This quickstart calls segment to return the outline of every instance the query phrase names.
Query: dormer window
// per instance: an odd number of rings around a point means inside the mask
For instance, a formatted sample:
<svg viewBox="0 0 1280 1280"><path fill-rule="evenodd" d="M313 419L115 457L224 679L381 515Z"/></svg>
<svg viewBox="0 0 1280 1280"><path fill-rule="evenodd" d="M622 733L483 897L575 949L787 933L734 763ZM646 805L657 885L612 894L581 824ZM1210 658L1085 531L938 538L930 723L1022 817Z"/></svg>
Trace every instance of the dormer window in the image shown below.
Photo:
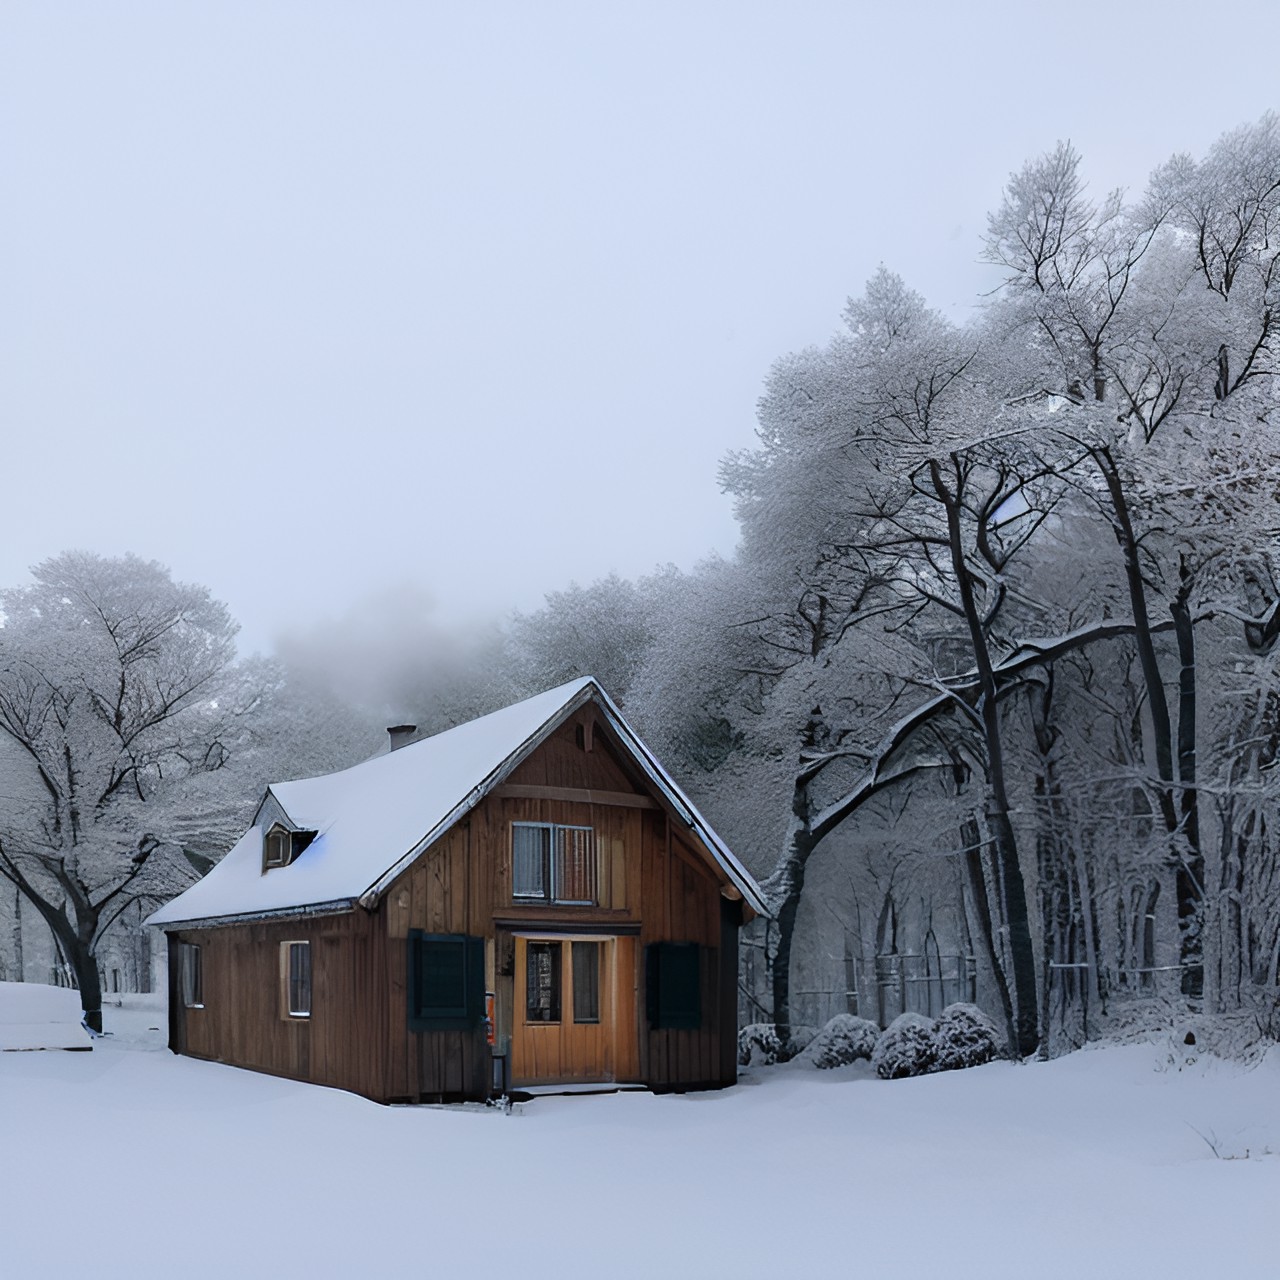
<svg viewBox="0 0 1280 1280"><path fill-rule="evenodd" d="M264 838L263 855L263 871L289 865L298 858L315 837L317 833L313 831L291 831L279 823L271 827Z"/></svg>
<svg viewBox="0 0 1280 1280"><path fill-rule="evenodd" d="M263 864L265 869L287 866L292 860L292 833L282 826L275 825L266 833Z"/></svg>

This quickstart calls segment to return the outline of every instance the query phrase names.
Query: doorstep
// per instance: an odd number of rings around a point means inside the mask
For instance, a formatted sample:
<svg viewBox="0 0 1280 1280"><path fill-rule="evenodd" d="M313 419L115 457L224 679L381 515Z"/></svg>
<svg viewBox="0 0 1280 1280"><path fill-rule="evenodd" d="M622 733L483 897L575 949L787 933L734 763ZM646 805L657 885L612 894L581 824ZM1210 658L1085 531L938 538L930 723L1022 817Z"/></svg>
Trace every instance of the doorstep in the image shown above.
<svg viewBox="0 0 1280 1280"><path fill-rule="evenodd" d="M642 1083L616 1082L597 1082L571 1083L513 1087L508 1095L512 1101L522 1101L538 1097L583 1094L604 1094L608 1093L648 1091L648 1086Z"/></svg>

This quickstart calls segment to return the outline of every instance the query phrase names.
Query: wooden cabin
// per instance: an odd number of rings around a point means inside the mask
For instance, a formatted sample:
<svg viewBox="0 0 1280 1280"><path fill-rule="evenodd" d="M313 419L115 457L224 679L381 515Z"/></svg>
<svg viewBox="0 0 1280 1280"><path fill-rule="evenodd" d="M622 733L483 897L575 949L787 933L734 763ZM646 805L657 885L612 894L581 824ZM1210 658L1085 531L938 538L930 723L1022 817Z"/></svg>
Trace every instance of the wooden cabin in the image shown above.
<svg viewBox="0 0 1280 1280"><path fill-rule="evenodd" d="M343 772L268 787L249 831L203 879L150 917L167 934L170 965L170 1046L172 1051L353 1091L381 1102L482 1099L532 1088L637 1083L659 1091L722 1087L736 1081L738 928L764 908L759 888L594 682L585 678L435 736L401 745L412 727L392 730L392 750Z"/></svg>

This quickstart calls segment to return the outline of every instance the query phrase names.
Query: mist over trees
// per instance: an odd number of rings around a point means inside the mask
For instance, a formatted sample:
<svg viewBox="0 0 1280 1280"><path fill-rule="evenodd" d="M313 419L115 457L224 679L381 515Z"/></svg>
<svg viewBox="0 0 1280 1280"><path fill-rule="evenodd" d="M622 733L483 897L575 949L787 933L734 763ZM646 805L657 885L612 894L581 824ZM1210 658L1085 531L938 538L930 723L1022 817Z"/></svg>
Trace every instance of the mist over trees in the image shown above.
<svg viewBox="0 0 1280 1280"><path fill-rule="evenodd" d="M980 248L1002 283L967 324L950 322L894 272L882 268L850 302L831 341L778 359L759 402L757 447L725 459L720 478L741 522L735 557L565 588L534 613L464 630L441 625L427 597L400 591L284 639L276 659L236 661L226 609L151 564L66 555L37 569L35 586L3 594L0 729L35 781L8 801L0 834L0 871L38 907L83 986L97 983L94 949L125 900L160 900L232 840L267 781L346 766L382 748L384 725L410 721L429 734L583 674L596 675L764 884L775 914L748 949L741 982L750 1017L789 1030L864 1001L886 957L976 957L979 995L1020 1055L1076 1045L1132 1000L1254 1014L1270 1030L1280 996L1280 855L1274 766L1280 743L1277 417L1280 326L1280 122L1274 114L1224 135L1204 157L1174 156L1135 193L1090 194L1084 161L1064 142L1011 174Z"/></svg>

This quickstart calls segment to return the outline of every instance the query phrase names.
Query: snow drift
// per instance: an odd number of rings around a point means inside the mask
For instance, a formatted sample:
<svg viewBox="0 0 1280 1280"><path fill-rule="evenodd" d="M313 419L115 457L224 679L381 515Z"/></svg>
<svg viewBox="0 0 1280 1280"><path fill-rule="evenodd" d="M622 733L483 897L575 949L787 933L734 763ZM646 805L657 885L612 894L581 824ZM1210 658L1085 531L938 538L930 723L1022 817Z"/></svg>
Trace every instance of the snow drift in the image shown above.
<svg viewBox="0 0 1280 1280"><path fill-rule="evenodd" d="M92 1039L82 1024L82 1012L78 991L32 983L0 982L0 1051L65 1050L92 1050Z"/></svg>

